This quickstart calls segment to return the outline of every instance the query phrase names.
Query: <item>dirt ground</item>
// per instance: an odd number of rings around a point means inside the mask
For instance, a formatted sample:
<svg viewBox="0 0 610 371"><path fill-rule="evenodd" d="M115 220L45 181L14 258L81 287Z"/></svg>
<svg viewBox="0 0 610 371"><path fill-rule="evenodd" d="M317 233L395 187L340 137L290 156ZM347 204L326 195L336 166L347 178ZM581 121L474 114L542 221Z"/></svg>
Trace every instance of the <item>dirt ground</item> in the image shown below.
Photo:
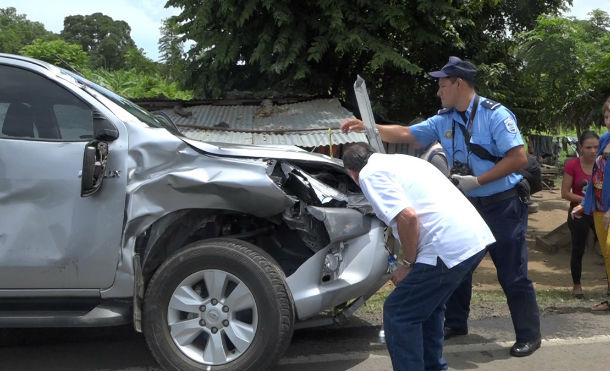
<svg viewBox="0 0 610 371"><path fill-rule="evenodd" d="M570 256L571 252L569 240L561 241L556 245L560 246L554 254L540 246L536 247L536 237L544 236L567 221L568 202L562 199L558 189L540 191L531 198L539 205L538 212L529 214L527 240L529 256L528 273L537 290L572 288L572 281L570 271ZM586 249L583 259L583 269L581 282L584 291L594 291L605 292L607 284L603 259L597 250L591 247ZM473 281L476 290L499 289L495 268L488 254L474 273ZM569 239L569 233L564 238Z"/></svg>

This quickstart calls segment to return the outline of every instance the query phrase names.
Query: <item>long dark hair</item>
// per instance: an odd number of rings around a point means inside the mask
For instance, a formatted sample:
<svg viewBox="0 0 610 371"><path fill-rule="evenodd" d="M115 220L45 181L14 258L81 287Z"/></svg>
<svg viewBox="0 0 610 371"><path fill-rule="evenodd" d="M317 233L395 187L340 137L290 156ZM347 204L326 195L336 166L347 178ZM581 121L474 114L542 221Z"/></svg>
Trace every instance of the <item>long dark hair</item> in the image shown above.
<svg viewBox="0 0 610 371"><path fill-rule="evenodd" d="M599 141L599 136L594 132L590 130L585 130L587 131L582 132L578 139L578 143L582 146L585 140L586 141L588 139L598 139Z"/></svg>

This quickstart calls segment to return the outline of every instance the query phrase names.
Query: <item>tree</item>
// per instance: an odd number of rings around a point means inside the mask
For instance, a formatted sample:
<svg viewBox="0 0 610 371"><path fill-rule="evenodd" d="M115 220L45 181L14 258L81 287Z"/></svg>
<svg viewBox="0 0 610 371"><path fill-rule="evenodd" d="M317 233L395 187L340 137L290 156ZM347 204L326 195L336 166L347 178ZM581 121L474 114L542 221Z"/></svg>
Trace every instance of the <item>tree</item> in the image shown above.
<svg viewBox="0 0 610 371"><path fill-rule="evenodd" d="M167 5L183 7L182 13L174 19L185 39L195 40L196 44L189 52L191 67L191 81L201 94L208 96L220 96L223 91L234 89L251 90L271 89L319 94L338 94L353 83L357 73L384 76L390 72L414 74L423 72L421 67L413 63L409 53L427 46L432 47L458 40L459 36L446 20L455 18L457 11L444 0L432 0L415 6L416 1L342 1L320 0L307 2L297 1L249 0L207 1L201 4L188 0L170 0Z"/></svg>
<svg viewBox="0 0 610 371"><path fill-rule="evenodd" d="M126 54L130 49L136 46L130 35L131 30L128 24L123 21L115 21L112 18L101 13L95 13L87 16L77 15L69 16L64 18L64 28L61 32L61 37L68 42L78 44L82 46L83 50L89 54L91 66L94 68L99 67L103 67L111 69L118 69L124 67L125 63Z"/></svg>
<svg viewBox="0 0 610 371"><path fill-rule="evenodd" d="M23 55L28 56L48 62L61 67L68 68L63 61L65 61L72 67L78 70L87 66L88 56L78 44L69 44L63 40L45 41L37 38L33 43L22 48L19 53Z"/></svg>
<svg viewBox="0 0 610 371"><path fill-rule="evenodd" d="M42 23L29 21L24 14L17 14L15 7L8 7L6 8L0 8L0 52L7 53L18 53L20 49L26 45L30 44L36 39L50 40L58 36L45 29Z"/></svg>
<svg viewBox="0 0 610 371"><path fill-rule="evenodd" d="M134 46L134 47L128 49L125 54L125 65L126 69L133 69L139 72L145 72L154 73L158 72L158 65L153 61L146 56L144 51L142 48L138 48Z"/></svg>
<svg viewBox="0 0 610 371"><path fill-rule="evenodd" d="M575 127L578 133L594 123L599 123L601 119L600 110L604 97L610 93L610 83L606 77L610 68L610 57L607 50L610 41L609 18L607 13L598 10L592 13L592 17L585 21L554 16L541 16L535 29L518 35L519 44L515 54L521 61L520 75L522 84L527 86L537 95L528 102L523 102L525 107L530 109L531 114L524 117L522 121L526 126L534 129L554 131L560 127Z"/></svg>
<svg viewBox="0 0 610 371"><path fill-rule="evenodd" d="M166 66L168 79L171 81L181 76L185 66L183 55L184 42L182 41L177 29L178 29L177 25L169 19L164 19L161 29L161 36L158 43L159 49L160 59Z"/></svg>
<svg viewBox="0 0 610 371"><path fill-rule="evenodd" d="M504 70L493 67L510 64L505 56L511 43L511 34L534 27L536 17L543 12L555 13L570 1L560 0L480 0L458 1L436 0L315 0L309 1L285 0L212 0L201 2L190 0L169 0L167 5L182 8L182 13L172 18L184 40L192 40L196 43L188 53L188 81L198 94L209 97L218 97L228 90L280 91L285 93L329 94L351 100L352 86L358 73L365 78L376 111L406 120L419 115L428 115L440 106L433 96L436 89L434 81L426 77L426 72L441 67L450 55L460 55L497 72ZM503 72L497 79L510 81Z"/></svg>

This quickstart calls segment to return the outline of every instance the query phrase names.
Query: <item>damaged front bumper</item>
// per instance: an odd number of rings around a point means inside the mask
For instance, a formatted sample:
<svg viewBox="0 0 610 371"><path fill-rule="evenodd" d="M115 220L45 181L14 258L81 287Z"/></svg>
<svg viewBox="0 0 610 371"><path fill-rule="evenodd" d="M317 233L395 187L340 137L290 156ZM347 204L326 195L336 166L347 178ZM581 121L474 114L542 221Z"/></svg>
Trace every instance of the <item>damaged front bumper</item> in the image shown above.
<svg viewBox="0 0 610 371"><path fill-rule="evenodd" d="M368 216L364 216L370 225L369 232L344 241L334 242L317 252L286 279L293 296L298 318L303 320L315 315L322 310L336 306L355 298L362 297L367 298L378 290L381 285L387 280L387 261L388 253L384 247L384 226L378 219ZM325 214L329 219L329 223L333 223L337 213ZM358 218L363 219L362 215L352 218L357 223ZM350 224L345 224L347 231ZM349 212L350 208L343 210Z"/></svg>
<svg viewBox="0 0 610 371"><path fill-rule="evenodd" d="M320 249L286 279L292 294L298 318L302 320L309 318L326 309L342 305L353 299L361 298L361 304L387 280L387 263L388 251L385 247L385 234L386 228L382 222L371 214L371 207L361 194L349 196L338 190L325 184L301 169L288 163L282 163L281 168L287 180L282 186L288 187L292 193L297 193L301 201L309 201L301 215L307 214L323 224L328 236L329 244Z"/></svg>

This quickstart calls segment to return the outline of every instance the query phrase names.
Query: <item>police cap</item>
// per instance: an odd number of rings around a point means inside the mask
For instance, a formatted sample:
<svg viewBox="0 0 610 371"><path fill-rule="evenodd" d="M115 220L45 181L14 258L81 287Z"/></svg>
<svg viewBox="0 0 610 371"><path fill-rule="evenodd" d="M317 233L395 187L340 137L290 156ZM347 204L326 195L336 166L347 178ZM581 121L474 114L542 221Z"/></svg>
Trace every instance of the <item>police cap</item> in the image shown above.
<svg viewBox="0 0 610 371"><path fill-rule="evenodd" d="M458 77L470 82L473 82L476 74L476 67L471 63L467 61L464 61L459 58L455 56L451 56L447 64L443 66L440 71L433 71L428 74L435 78Z"/></svg>

